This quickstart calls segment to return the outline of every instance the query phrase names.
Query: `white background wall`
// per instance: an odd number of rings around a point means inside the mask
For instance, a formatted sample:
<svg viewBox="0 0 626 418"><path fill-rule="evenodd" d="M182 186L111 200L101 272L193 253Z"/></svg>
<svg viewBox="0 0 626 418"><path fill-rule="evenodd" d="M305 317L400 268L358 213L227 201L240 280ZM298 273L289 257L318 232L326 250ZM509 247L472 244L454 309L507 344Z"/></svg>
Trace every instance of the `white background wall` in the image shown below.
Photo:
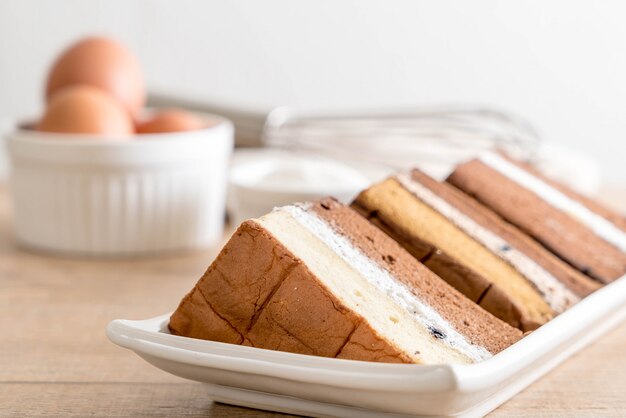
<svg viewBox="0 0 626 418"><path fill-rule="evenodd" d="M277 105L294 105L308 108L361 107L459 102L494 105L521 114L533 122L547 140L583 151L601 162L607 181L626 183L626 27L626 1L532 1L506 2L493 0L453 1L353 1L321 0L301 2L285 0L243 1L54 0L1 0L0 5L0 118L38 114L41 110L42 86L46 69L60 49L81 35L97 33L113 35L128 44L142 60L150 89L184 96L269 109Z"/></svg>

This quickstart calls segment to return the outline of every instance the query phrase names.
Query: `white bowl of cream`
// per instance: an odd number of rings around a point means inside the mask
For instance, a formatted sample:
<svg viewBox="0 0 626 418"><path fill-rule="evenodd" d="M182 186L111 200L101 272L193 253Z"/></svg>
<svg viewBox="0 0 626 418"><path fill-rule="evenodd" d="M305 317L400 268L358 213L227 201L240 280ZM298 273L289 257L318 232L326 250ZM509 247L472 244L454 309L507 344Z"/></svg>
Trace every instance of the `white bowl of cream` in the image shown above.
<svg viewBox="0 0 626 418"><path fill-rule="evenodd" d="M258 217L269 212L275 207L297 202L317 200L322 197L331 196L345 203L349 203L356 195L369 184L368 178L355 169L343 163L330 159L303 154L275 151L258 150L260 151L245 151L245 158L235 159L230 171L229 210L234 226L247 219Z"/></svg>

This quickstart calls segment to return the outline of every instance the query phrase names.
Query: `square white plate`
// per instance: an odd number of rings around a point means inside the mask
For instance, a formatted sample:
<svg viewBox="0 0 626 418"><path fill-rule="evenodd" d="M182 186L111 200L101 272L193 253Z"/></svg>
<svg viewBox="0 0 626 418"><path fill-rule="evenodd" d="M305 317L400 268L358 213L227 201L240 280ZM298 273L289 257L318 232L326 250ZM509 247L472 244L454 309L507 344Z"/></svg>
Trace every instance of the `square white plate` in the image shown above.
<svg viewBox="0 0 626 418"><path fill-rule="evenodd" d="M484 415L507 400L571 355L616 325L626 317L626 276L599 290L520 341L487 361L472 365L406 365L373 363L308 356L174 336L168 333L169 314L141 321L115 320L108 325L107 335L114 343L132 350L151 364L174 375L210 384L210 396L216 401L255 408L313 416L357 417L456 416L472 417Z"/></svg>

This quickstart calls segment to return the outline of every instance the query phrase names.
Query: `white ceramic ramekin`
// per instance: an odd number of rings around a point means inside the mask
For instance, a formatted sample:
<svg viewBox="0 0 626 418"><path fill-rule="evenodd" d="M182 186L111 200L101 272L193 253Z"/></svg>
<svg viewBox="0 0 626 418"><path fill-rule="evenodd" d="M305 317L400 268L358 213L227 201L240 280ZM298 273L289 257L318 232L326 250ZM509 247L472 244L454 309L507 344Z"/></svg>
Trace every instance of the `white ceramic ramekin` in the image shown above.
<svg viewBox="0 0 626 418"><path fill-rule="evenodd" d="M118 141L45 133L24 129L17 129L8 135L8 146L12 167L11 182L14 210L14 226L17 239L24 246L54 252L101 256L123 256L189 249L214 245L221 241L224 219L228 163L233 147L233 125L227 120L213 115L201 115L212 122L211 126L202 130L185 132L141 135L132 140Z"/></svg>

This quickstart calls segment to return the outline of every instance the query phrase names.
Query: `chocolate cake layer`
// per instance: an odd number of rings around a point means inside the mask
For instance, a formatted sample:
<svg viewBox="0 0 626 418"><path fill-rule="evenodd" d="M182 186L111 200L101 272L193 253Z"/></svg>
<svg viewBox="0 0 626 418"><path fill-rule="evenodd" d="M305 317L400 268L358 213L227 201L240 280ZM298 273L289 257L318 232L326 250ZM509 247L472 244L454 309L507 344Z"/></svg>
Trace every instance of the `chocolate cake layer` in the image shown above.
<svg viewBox="0 0 626 418"><path fill-rule="evenodd" d="M492 353L497 353L510 345L519 338L519 332L479 307L420 263L398 244L377 228L373 228L365 218L356 215L353 209L343 205L332 199L324 199L313 206L312 210L350 240L360 251L386 269L412 291L433 308L448 321L473 344L485 347ZM441 339L441 330L433 329L432 333Z"/></svg>
<svg viewBox="0 0 626 418"><path fill-rule="evenodd" d="M618 246L625 238L620 236L621 230L604 219L592 213L586 213L576 201L571 201L558 190L523 169L521 175L530 175L530 179L541 186L540 192L544 195L551 192L559 204L571 204L572 210L576 210L576 216L558 208L544 196L538 195L539 191L532 191L515 180L512 174L508 175L497 169L493 165L502 165L507 168L519 167L498 156L491 156L492 164L487 163L478 159L459 165L449 177L447 181L492 209L505 219L515 225L538 241L561 258L585 274L604 283L608 283L626 274L626 254Z"/></svg>
<svg viewBox="0 0 626 418"><path fill-rule="evenodd" d="M505 155L501 155L508 161L527 171L558 190L567 196L581 203L590 210L606 219L626 233L626 216L599 203L590 197L576 191L562 183L559 182L543 174L532 165L522 161L516 160Z"/></svg>

